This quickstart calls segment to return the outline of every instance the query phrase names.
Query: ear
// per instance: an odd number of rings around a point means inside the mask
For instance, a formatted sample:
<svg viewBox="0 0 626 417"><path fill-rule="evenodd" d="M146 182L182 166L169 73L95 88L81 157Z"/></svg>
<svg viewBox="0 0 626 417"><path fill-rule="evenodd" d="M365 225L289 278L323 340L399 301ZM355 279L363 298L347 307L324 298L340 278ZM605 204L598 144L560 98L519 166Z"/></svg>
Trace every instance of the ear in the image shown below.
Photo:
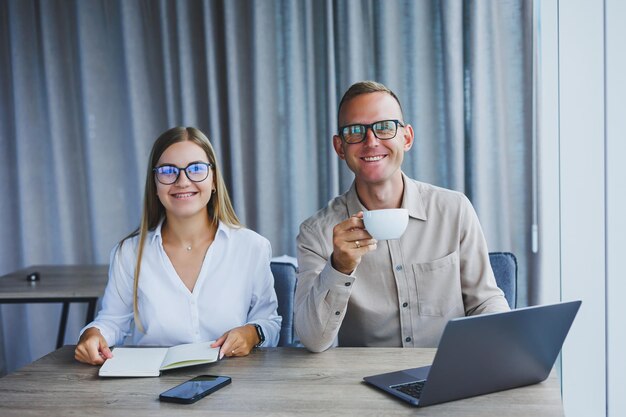
<svg viewBox="0 0 626 417"><path fill-rule="evenodd" d="M406 152L411 149L412 146L414 142L414 132L412 126L408 123L403 129L404 132L403 137L403 142L404 140L403 147L404 151Z"/></svg>
<svg viewBox="0 0 626 417"><path fill-rule="evenodd" d="M345 154L343 146L343 142L340 136L334 134L333 139L333 146L336 152L340 159L345 160Z"/></svg>

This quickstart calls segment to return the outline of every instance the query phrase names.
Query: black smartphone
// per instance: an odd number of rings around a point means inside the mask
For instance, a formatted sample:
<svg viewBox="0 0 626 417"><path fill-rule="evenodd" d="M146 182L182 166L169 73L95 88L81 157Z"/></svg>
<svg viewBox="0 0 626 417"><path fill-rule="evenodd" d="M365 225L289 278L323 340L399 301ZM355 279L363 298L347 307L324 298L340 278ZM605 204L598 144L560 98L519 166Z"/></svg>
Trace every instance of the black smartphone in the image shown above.
<svg viewBox="0 0 626 417"><path fill-rule="evenodd" d="M195 402L213 392L231 383L231 378L226 376L201 375L194 378L172 388L160 394L159 399L162 401L172 402L186 404L190 404Z"/></svg>

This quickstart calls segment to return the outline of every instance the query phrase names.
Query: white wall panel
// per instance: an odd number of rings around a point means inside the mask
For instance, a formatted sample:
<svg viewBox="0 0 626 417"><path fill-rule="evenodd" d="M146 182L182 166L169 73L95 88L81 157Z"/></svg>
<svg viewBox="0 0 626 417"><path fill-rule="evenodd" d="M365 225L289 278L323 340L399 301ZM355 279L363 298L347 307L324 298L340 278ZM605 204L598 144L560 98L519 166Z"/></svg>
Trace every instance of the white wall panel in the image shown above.
<svg viewBox="0 0 626 417"><path fill-rule="evenodd" d="M624 395L626 384L626 326L624 322L626 318L626 303L623 298L626 293L626 274L624 266L624 260L626 249L626 47L624 43L626 39L626 3L622 0L606 0L605 18L606 32L606 151L607 237L607 383L608 417L626 416L626 395Z"/></svg>
<svg viewBox="0 0 626 417"><path fill-rule="evenodd" d="M563 300L582 299L583 303L564 347L562 355L562 380L563 398L566 416L601 416L606 414L605 259L605 143L604 50L604 10L602 2L582 0L559 1L559 122L561 229L561 279Z"/></svg>

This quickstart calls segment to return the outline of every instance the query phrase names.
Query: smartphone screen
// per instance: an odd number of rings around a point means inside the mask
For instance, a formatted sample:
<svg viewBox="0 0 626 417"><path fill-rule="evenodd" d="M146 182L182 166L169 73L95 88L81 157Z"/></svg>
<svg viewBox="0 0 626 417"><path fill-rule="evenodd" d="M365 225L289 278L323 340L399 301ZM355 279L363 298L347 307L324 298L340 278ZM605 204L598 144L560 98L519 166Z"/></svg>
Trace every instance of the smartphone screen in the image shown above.
<svg viewBox="0 0 626 417"><path fill-rule="evenodd" d="M159 398L161 401L165 401L188 404L192 403L221 388L231 383L231 378L226 376L203 375L194 378L170 389L160 394Z"/></svg>

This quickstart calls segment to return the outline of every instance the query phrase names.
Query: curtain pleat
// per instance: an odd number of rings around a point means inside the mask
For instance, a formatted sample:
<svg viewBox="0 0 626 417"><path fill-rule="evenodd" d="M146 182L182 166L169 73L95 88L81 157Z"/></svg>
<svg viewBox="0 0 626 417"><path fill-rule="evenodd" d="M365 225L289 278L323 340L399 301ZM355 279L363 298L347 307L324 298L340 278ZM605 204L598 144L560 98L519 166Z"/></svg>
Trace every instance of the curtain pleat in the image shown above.
<svg viewBox="0 0 626 417"><path fill-rule="evenodd" d="M518 305L526 305L534 259L530 253L531 50L531 2L520 0L483 1L335 0L157 0L7 0L0 2L0 172L0 275L34 264L107 264L111 248L139 224L149 150L157 135L175 125L195 125L208 135L216 150L235 208L243 223L270 239L275 255L295 255L295 240L300 223L349 187L354 176L334 152L331 136L337 132L336 107L344 91L354 82L366 79L381 81L397 93L403 105L405 119L415 130L415 145L405 157L404 171L413 178L466 193L475 205L491 251L513 251L519 260ZM0 305L0 374L17 368L54 349L60 305ZM84 319L85 305L72 305L66 343L74 343Z"/></svg>

